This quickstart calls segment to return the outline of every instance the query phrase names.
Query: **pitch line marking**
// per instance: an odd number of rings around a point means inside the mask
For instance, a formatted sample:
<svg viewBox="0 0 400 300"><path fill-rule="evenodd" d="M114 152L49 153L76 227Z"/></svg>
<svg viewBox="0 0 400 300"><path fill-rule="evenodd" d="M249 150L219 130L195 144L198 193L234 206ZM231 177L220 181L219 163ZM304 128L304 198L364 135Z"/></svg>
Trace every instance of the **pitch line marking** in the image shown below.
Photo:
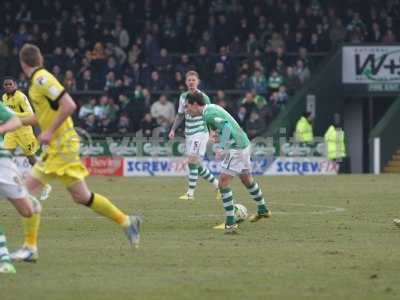
<svg viewBox="0 0 400 300"><path fill-rule="evenodd" d="M331 206L310 204L298 203L285 203L269 202L275 204L281 204L291 206L296 206L316 208L321 208L325 210L317 211L293 212L282 211L278 211L274 210L272 214L277 215L322 215L334 213L341 213L347 210L344 208ZM42 219L68 219L72 220L93 219L104 219L104 217L98 216L56 216L58 217L50 216L43 216ZM43 208L44 212L49 211L62 211L75 210L82 209L79 207L51 207L47 208ZM189 215L185 217L192 218L219 218L224 216L224 214L199 214L195 215ZM1 218L15 218L15 216L4 216ZM16 209L9 207L4 209L13 211ZM141 214L145 217L146 217L146 214ZM148 215L149 218L153 215Z"/></svg>

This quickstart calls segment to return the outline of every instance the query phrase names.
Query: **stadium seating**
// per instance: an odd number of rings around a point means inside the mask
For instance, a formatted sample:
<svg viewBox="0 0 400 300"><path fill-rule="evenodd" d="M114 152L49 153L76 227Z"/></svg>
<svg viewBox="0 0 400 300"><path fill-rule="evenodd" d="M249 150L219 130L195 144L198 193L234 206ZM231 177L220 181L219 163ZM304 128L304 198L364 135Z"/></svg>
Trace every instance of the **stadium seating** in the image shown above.
<svg viewBox="0 0 400 300"><path fill-rule="evenodd" d="M20 1L16 3L7 0L0 9L3 16L0 38L0 69L3 74L15 75L21 88L26 90L28 82L18 67L17 51L26 42L37 43L46 56L46 66L59 78L81 106L92 99L98 106L100 101L106 101L107 113L101 118L95 115L95 134L118 133L119 123L128 123L123 134L134 133L140 129L146 114L161 94L166 94L169 101L175 102L180 91L184 89L184 73L191 69L197 69L202 79L202 89L212 96L213 101L228 108L245 129L252 126L250 116L253 111L268 126L279 112L285 108L329 51L345 41L356 43L365 42L395 42L398 35L396 23L398 13L390 2L382 4L378 3L369 11L357 11L350 4L345 5L336 1L276 1L204 0L195 3L175 0L134 2L101 0L93 4L75 0L66 2L59 1ZM253 99L262 97L266 100L262 106L254 105L253 100L244 101L247 91L253 91ZM122 108L127 104L120 101L127 98L134 115L122 114ZM77 116L76 120L83 127L87 120ZM160 126L158 120L154 120L156 127Z"/></svg>

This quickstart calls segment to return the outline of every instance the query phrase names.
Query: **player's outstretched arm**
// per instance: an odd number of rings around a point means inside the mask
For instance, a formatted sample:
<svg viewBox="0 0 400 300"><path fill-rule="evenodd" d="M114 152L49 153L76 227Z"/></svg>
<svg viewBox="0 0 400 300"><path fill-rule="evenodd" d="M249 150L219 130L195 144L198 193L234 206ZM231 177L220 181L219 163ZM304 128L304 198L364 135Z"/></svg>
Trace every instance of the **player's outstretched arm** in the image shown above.
<svg viewBox="0 0 400 300"><path fill-rule="evenodd" d="M6 122L1 125L0 126L0 134L3 134L10 131L13 131L19 128L23 125L21 121L18 117L14 116L11 118Z"/></svg>
<svg viewBox="0 0 400 300"><path fill-rule="evenodd" d="M31 125L29 126L34 126L38 124L36 116L33 114L28 115L30 116L19 116L20 121L21 119L22 125L26 126Z"/></svg>
<svg viewBox="0 0 400 300"><path fill-rule="evenodd" d="M173 139L175 136L175 131L180 125L183 122L184 118L184 114L180 113L179 112L176 116L173 124L169 134L169 139Z"/></svg>
<svg viewBox="0 0 400 300"><path fill-rule="evenodd" d="M72 98L68 93L64 93L62 97L60 98L59 102L58 113L54 121L50 126L48 126L50 127L40 134L39 139L43 144L48 144L50 141L54 132L56 131L67 118L71 116L76 109L77 106Z"/></svg>

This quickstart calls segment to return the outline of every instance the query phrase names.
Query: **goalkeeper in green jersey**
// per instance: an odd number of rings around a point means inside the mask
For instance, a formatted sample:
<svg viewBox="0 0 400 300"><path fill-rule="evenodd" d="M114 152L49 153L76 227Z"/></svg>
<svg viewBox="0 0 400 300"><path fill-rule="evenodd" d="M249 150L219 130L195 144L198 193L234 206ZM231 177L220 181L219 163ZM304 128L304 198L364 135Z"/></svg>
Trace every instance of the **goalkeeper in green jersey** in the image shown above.
<svg viewBox="0 0 400 300"><path fill-rule="evenodd" d="M235 233L238 227L234 215L234 203L233 194L230 185L234 176L238 176L247 189L254 201L256 202L258 209L257 213L250 217L250 222L255 222L263 218L267 218L271 217L271 212L268 208L260 187L251 175L250 147L250 142L246 134L243 130L228 112L218 105L210 104L205 103L200 93L195 92L187 94L187 111L192 117L201 116L210 130L215 130L219 135L220 148L216 153L216 159L219 160L223 157L221 164L221 174L219 178L219 187L222 198L226 216L226 220L223 226L227 233Z"/></svg>

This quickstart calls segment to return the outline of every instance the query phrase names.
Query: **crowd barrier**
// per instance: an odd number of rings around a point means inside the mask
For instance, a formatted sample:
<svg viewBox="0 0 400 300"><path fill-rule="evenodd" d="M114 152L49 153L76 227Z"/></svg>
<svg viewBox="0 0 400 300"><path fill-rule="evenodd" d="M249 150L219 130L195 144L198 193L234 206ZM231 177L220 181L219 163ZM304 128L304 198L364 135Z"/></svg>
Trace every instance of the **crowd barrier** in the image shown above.
<svg viewBox="0 0 400 300"><path fill-rule="evenodd" d="M185 176L187 173L187 160L183 157L133 157L111 156L85 156L81 159L92 175L105 176L123 176L127 177L142 176ZM252 163L252 169L253 175L259 176L278 175L336 175L338 168L337 164L322 157L272 157L253 158ZM220 163L213 160L206 160L202 163L213 173L218 175L220 171ZM29 172L30 166L26 158L22 157L16 157L15 162L22 172Z"/></svg>

